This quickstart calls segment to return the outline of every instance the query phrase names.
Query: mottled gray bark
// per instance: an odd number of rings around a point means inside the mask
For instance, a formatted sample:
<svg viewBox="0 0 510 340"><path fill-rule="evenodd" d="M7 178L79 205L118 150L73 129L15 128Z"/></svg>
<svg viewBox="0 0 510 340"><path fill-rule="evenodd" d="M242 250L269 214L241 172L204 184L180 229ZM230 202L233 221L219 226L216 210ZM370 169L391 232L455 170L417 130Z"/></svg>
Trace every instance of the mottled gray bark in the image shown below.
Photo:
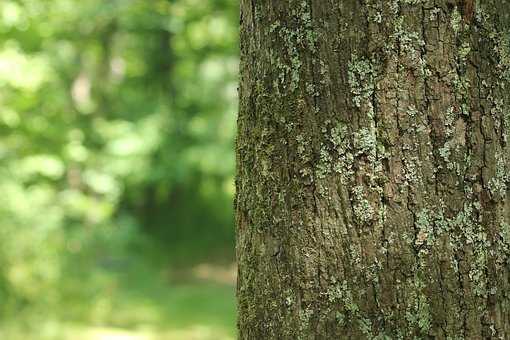
<svg viewBox="0 0 510 340"><path fill-rule="evenodd" d="M510 118L510 0L259 0L241 0L241 54L240 109L238 121L236 193L239 332L240 339L510 339L510 148L509 144Z"/></svg>

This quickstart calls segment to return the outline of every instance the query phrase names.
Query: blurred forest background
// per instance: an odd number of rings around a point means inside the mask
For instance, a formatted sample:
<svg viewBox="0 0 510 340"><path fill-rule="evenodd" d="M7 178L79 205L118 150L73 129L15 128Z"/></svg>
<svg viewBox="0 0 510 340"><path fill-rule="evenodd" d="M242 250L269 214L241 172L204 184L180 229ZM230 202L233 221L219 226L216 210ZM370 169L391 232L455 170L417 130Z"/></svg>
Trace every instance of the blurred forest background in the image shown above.
<svg viewBox="0 0 510 340"><path fill-rule="evenodd" d="M233 195L235 117L238 57L238 2L231 0L1 0L0 8L0 339L85 339L146 340L231 339L235 338Z"/></svg>

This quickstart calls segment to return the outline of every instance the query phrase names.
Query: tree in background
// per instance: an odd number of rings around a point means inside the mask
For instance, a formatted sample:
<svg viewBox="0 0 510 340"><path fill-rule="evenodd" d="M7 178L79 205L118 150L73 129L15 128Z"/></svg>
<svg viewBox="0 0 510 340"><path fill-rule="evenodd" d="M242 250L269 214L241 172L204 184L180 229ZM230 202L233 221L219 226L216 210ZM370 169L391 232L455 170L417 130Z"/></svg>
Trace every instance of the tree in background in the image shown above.
<svg viewBox="0 0 510 340"><path fill-rule="evenodd" d="M240 339L506 339L510 337L509 253L510 249L510 82L510 1L437 1L415 0L278 1L266 2L242 0L241 5L241 51L240 112L238 121L236 194L239 327Z"/></svg>

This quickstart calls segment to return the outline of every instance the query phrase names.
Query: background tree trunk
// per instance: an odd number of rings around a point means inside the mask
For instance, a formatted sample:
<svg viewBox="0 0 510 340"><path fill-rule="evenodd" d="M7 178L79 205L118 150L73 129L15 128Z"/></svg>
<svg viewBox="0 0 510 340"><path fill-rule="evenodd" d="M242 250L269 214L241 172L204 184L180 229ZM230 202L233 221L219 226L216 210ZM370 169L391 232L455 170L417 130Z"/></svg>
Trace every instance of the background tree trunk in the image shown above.
<svg viewBox="0 0 510 340"><path fill-rule="evenodd" d="M241 69L237 151L237 255L239 266L238 297L240 339L510 339L510 287L509 266L510 236L510 51L509 47L510 1L492 0L288 0L241 0Z"/></svg>

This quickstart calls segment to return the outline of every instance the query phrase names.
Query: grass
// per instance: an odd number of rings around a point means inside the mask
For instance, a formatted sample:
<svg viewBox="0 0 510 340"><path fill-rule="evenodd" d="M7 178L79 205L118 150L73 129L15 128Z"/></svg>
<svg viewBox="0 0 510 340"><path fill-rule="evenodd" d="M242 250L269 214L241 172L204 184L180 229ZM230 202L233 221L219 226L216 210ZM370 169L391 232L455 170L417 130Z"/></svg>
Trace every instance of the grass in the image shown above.
<svg viewBox="0 0 510 340"><path fill-rule="evenodd" d="M21 340L215 340L230 340L235 338L235 312L234 281L231 268L210 265L192 266L173 270L141 258L135 259L118 268L90 267L74 268L75 272L68 275L59 287L63 298L51 307L44 305L14 313L0 325L0 339Z"/></svg>

